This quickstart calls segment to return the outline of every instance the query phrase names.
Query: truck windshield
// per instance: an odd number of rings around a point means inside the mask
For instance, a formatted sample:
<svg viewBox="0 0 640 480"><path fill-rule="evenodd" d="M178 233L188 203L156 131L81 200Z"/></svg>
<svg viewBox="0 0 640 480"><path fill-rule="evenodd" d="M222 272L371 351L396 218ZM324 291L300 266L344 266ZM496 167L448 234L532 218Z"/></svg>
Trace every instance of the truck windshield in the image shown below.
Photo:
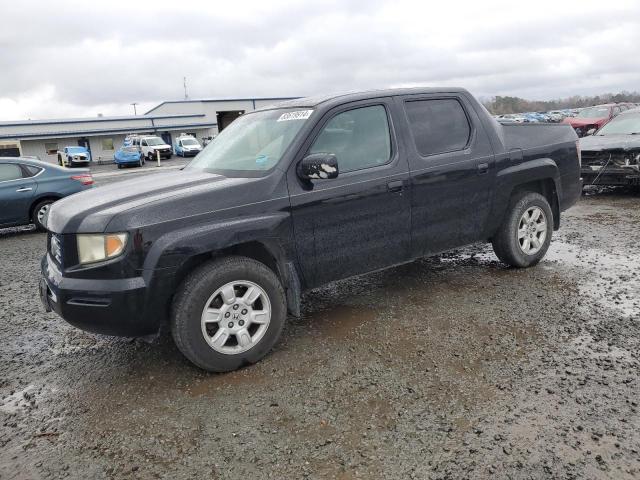
<svg viewBox="0 0 640 480"><path fill-rule="evenodd" d="M226 174L237 172L241 174L249 172L259 172L271 169L278 163L300 129L314 110L286 109L276 109L245 114L234 121L215 138L186 168L220 172Z"/></svg>
<svg viewBox="0 0 640 480"><path fill-rule="evenodd" d="M147 145L152 146L159 145L163 145L165 142L161 138L157 137L149 137L151 138L146 138Z"/></svg>
<svg viewBox="0 0 640 480"><path fill-rule="evenodd" d="M640 114L625 114L616 117L599 130L596 134L597 136L616 135L636 135L640 134Z"/></svg>
<svg viewBox="0 0 640 480"><path fill-rule="evenodd" d="M197 146L199 145L197 141L193 139L185 139L181 140L182 145L187 146Z"/></svg>

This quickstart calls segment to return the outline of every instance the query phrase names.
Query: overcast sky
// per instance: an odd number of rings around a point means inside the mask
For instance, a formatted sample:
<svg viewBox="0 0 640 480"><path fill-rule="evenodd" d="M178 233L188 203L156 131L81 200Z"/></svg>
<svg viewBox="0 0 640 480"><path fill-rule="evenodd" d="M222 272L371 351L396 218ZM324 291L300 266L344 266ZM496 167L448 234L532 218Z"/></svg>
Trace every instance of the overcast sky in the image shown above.
<svg viewBox="0 0 640 480"><path fill-rule="evenodd" d="M426 1L322 0L194 1L166 2L134 0L55 1L2 0L0 39L0 120L132 114L131 102L139 102L138 113L162 101L183 98L183 76L187 77L189 98L217 98L309 95L325 92L398 86L464 86L477 96L516 95L531 99L548 99L579 94L640 90L640 2L634 0L580 1Z"/></svg>

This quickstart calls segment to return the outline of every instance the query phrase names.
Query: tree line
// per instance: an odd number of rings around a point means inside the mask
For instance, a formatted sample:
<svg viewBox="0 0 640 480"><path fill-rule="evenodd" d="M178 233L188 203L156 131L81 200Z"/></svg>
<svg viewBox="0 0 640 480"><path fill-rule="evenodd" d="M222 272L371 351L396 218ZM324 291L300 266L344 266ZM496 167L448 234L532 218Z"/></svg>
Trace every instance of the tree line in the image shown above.
<svg viewBox="0 0 640 480"><path fill-rule="evenodd" d="M517 97L505 96L497 96L482 102L491 113L496 115L505 114L527 112L544 112L569 108L578 108L607 103L627 102L640 103L640 93L623 91L615 94L610 93L593 96L573 96L561 99L542 101L532 101Z"/></svg>

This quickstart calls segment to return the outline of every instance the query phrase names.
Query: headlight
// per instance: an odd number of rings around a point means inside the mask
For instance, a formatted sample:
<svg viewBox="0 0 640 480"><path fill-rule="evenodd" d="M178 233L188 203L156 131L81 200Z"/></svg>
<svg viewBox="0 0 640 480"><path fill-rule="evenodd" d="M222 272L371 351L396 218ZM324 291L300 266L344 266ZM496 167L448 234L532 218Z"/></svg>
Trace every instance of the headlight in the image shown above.
<svg viewBox="0 0 640 480"><path fill-rule="evenodd" d="M102 261L113 258L121 254L124 250L127 240L127 233L120 233L118 234L105 234L107 235L92 234L88 235L82 234L77 235L77 241L79 260L81 264L87 264Z"/></svg>

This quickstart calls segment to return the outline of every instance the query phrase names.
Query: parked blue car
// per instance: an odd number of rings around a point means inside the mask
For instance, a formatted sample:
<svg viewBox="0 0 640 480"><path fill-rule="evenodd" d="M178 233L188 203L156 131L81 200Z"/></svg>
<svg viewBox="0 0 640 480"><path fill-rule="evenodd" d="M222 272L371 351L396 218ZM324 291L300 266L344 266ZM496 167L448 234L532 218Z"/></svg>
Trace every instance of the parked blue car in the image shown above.
<svg viewBox="0 0 640 480"><path fill-rule="evenodd" d="M143 154L139 147L128 145L130 146L124 145L114 153L114 160L118 167L118 168L122 168L127 165L132 166L143 166L145 163L145 159Z"/></svg>
<svg viewBox="0 0 640 480"><path fill-rule="evenodd" d="M57 200L92 187L94 181L88 169L77 169L71 173L68 169L37 160L20 157L0 157L0 227L34 224L38 230L44 230L44 221L51 204Z"/></svg>

